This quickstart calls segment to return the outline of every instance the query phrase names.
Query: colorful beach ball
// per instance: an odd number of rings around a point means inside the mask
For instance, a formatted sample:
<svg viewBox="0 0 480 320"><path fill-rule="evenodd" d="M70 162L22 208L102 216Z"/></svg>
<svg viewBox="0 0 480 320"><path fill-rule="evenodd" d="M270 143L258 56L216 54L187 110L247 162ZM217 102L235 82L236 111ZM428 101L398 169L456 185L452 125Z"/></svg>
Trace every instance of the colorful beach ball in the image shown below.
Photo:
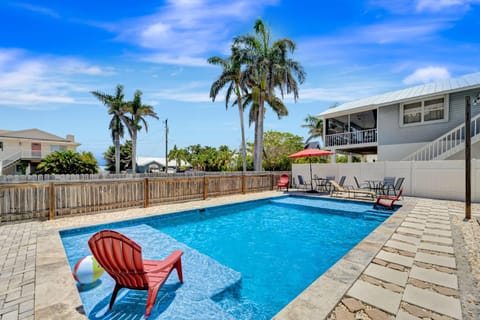
<svg viewBox="0 0 480 320"><path fill-rule="evenodd" d="M78 283L82 284L90 284L94 282L104 274L104 270L92 255L89 255L82 258L76 262L73 272L73 276Z"/></svg>

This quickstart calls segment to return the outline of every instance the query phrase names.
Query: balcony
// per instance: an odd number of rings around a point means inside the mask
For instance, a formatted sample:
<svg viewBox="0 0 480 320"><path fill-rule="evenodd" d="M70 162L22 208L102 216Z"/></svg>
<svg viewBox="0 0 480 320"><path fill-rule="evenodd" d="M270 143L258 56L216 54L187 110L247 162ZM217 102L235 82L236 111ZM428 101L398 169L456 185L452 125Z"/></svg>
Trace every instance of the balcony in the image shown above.
<svg viewBox="0 0 480 320"><path fill-rule="evenodd" d="M361 146L368 145L377 144L377 128L372 129L362 130L352 132L347 132L328 135L325 136L325 146L331 148L350 146L356 145Z"/></svg>

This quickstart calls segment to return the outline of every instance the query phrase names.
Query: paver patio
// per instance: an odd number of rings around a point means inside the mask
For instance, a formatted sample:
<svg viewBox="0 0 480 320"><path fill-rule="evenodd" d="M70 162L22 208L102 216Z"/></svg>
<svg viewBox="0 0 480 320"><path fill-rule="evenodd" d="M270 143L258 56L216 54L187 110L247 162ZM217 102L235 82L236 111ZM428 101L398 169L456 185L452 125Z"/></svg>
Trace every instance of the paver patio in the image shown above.
<svg viewBox="0 0 480 320"><path fill-rule="evenodd" d="M421 318L444 319L478 319L480 315L480 294L478 286L480 279L479 241L479 226L475 219L463 222L463 204L459 202L412 198L406 198L404 206L388 219L369 236L279 313L274 319L417 319ZM51 221L33 221L0 226L0 320L31 319L84 319L80 300L62 246L58 230L203 207L280 195L279 191L215 198L203 201L166 205L144 209L134 209L83 216L69 217ZM480 217L480 205L475 204L473 208L474 217ZM464 228L470 230L468 234L461 233ZM476 254L472 263L467 259Z"/></svg>

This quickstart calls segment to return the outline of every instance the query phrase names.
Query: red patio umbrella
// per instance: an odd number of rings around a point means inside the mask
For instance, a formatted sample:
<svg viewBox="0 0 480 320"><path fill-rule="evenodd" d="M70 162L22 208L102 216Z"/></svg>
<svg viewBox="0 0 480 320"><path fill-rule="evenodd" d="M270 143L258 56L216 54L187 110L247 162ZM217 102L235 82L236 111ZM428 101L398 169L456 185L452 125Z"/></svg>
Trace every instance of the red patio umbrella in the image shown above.
<svg viewBox="0 0 480 320"><path fill-rule="evenodd" d="M317 149L311 148L307 148L303 150L293 154L289 155L288 158L307 158L309 159L310 169L310 177L312 192L313 190L312 176L311 157L316 157L330 155L334 154L334 152L326 150Z"/></svg>

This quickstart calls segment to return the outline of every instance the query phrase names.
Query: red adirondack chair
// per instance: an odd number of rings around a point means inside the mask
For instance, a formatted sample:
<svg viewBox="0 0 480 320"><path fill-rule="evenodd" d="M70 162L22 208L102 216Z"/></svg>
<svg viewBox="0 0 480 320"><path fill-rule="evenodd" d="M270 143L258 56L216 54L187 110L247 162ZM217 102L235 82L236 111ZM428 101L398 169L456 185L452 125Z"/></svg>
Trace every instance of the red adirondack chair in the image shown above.
<svg viewBox="0 0 480 320"><path fill-rule="evenodd" d="M111 277L115 280L116 284L111 297L109 308L111 309L115 301L118 292L121 288L125 288L139 290L148 290L145 318L149 316L156 299L158 291L171 273L173 269L177 270L179 281L183 284L181 257L183 253L181 250L175 250L166 259L161 261L151 260L142 260L142 248L131 239L115 231L109 230L104 230L96 233L89 239L88 244L94 256L98 262Z"/></svg>
<svg viewBox="0 0 480 320"><path fill-rule="evenodd" d="M284 188L288 191L289 179L289 175L287 174L281 174L279 179L277 183L277 189Z"/></svg>
<svg viewBox="0 0 480 320"><path fill-rule="evenodd" d="M391 210L393 210L393 208L395 201L399 200L402 194L403 190L403 189L404 188L400 189L397 195L395 196L382 195L378 197L373 207L374 207L375 210L379 204L380 205L387 208Z"/></svg>

